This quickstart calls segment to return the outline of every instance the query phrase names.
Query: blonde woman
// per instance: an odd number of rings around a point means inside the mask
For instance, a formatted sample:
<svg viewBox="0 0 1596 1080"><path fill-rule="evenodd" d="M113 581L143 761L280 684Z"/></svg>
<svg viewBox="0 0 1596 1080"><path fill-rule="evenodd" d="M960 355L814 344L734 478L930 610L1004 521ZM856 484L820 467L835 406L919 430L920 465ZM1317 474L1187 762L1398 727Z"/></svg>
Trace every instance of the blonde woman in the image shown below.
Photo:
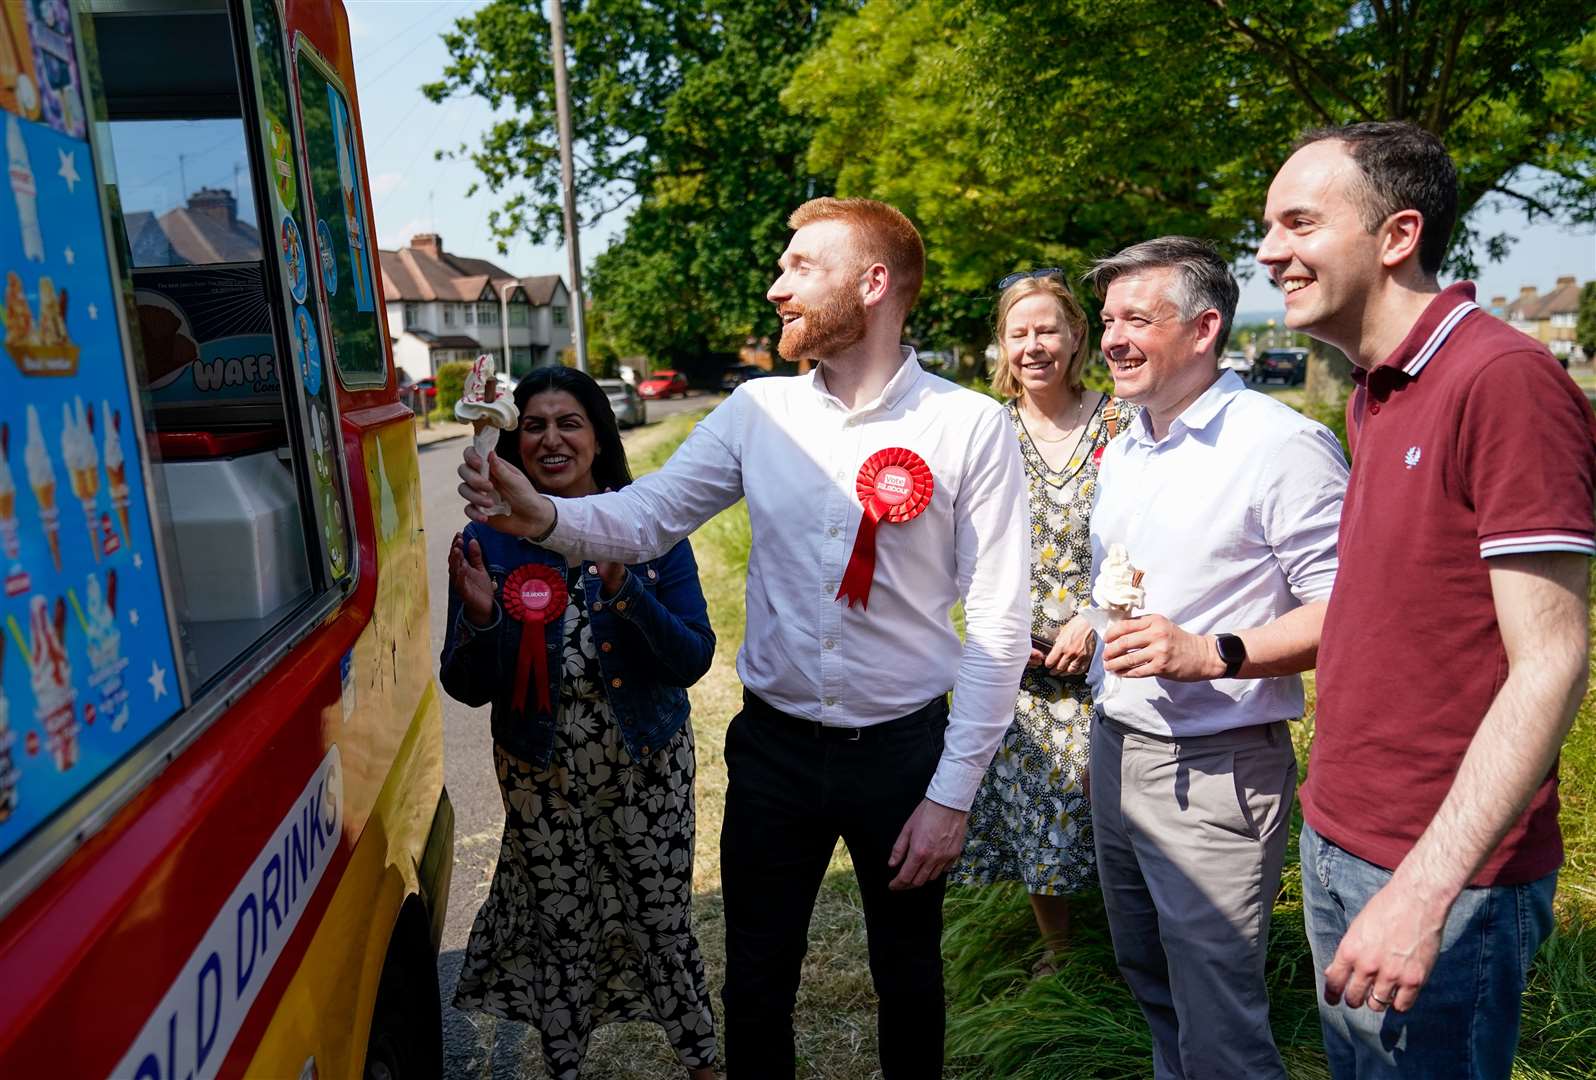
<svg viewBox="0 0 1596 1080"><path fill-rule="evenodd" d="M1082 385L1089 351L1086 315L1057 268L1010 275L1000 283L995 329L999 354L992 373L992 387L1005 398L1027 470L1032 534L1032 651L1016 702L1014 720L984 779L970 815L967 846L950 880L966 885L1021 880L1028 890L1044 948L1034 973L1044 977L1057 969L1056 954L1069 940L1069 896L1096 887L1096 872L1087 793L1087 770L1092 702L1084 676L1095 645L1093 632L1075 612L1089 604L1091 550L1088 526L1101 450L1128 419L1125 407Z"/></svg>

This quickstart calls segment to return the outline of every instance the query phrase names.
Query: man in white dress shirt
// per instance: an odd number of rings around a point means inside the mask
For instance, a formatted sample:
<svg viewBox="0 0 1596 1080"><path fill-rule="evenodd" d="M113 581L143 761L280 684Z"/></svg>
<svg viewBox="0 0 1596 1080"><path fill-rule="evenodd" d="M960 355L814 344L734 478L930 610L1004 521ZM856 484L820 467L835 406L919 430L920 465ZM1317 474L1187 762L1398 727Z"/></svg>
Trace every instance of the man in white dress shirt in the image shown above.
<svg viewBox="0 0 1596 1080"><path fill-rule="evenodd" d="M727 1059L733 1075L750 1080L794 1076L792 1016L812 908L838 837L846 841L860 886L878 1006L879 1052L886 1080L940 1077L944 1018L940 942L944 875L962 848L968 808L1008 724L1029 644L1029 543L1026 487L1017 442L999 404L921 370L913 350L900 345L902 326L923 280L924 252L913 225L894 208L866 199L816 199L791 215L793 234L768 295L782 319L781 355L819 362L806 376L749 381L700 423L664 467L621 491L569 501L538 496L516 469L493 463L492 482L512 506L511 516L483 517L493 491L466 466L461 472L469 516L575 558L635 563L656 556L740 498L747 498L752 534L746 588L747 631L737 662L746 698L727 735L728 792L721 852L728 950L725 1002ZM917 517L876 527L868 597L856 606L839 597L844 578L859 578L860 469L879 452L907 450L928 467L932 496ZM961 597L966 608L963 646L947 616Z"/></svg>
<svg viewBox="0 0 1596 1080"><path fill-rule="evenodd" d="M1111 627L1091 672L1098 689L1091 747L1092 809L1100 876L1118 964L1151 1026L1157 1080L1286 1078L1270 1033L1264 966L1270 915L1282 871L1297 770L1286 721L1301 716L1305 700L1299 672L1312 667L1337 564L1335 540L1348 471L1339 445L1330 431L1218 370L1239 292L1226 263L1205 242L1164 236L1096 262L1088 277L1102 300L1103 346L1118 396L1144 406L1141 414L1104 453L1091 525L1094 565L1101 567L1108 546L1121 543L1143 576L1145 614Z"/></svg>

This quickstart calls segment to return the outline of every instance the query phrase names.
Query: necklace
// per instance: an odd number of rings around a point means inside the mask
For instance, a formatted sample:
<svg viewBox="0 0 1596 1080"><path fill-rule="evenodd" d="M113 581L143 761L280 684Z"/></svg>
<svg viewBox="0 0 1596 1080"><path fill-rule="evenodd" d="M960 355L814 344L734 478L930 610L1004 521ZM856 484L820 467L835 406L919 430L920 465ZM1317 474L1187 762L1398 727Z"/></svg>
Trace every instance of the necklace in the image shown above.
<svg viewBox="0 0 1596 1080"><path fill-rule="evenodd" d="M1075 411L1074 422L1064 433L1055 438L1047 438L1031 432L1032 440L1050 444L1060 443L1066 441L1075 434L1075 430L1079 425L1084 407L1086 392L1084 391L1078 396L1077 407Z"/></svg>

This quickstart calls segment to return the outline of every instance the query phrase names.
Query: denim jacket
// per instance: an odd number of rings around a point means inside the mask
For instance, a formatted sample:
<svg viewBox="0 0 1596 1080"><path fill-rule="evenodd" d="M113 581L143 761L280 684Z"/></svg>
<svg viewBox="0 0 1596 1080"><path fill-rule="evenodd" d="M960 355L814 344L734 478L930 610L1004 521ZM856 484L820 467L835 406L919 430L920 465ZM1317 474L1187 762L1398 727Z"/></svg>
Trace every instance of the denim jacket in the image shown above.
<svg viewBox="0 0 1596 1080"><path fill-rule="evenodd" d="M686 689L709 669L716 643L691 548L685 539L660 558L628 567L623 585L613 597L602 597L602 582L593 563L581 564L571 598L586 605L608 702L630 754L644 757L668 743L688 720L690 708ZM471 707L491 703L491 731L496 744L535 767L545 767L551 758L563 676L564 619L555 619L544 625L552 713L538 709L536 687L529 688L524 711L514 708L514 683L523 625L506 617L496 598L493 620L486 628L475 628L464 615L462 598L450 587L446 637L440 659L440 682L448 695ZM529 541L469 523L464 530L466 541L477 540L497 595L507 575L526 563L544 563L572 581L564 558Z"/></svg>

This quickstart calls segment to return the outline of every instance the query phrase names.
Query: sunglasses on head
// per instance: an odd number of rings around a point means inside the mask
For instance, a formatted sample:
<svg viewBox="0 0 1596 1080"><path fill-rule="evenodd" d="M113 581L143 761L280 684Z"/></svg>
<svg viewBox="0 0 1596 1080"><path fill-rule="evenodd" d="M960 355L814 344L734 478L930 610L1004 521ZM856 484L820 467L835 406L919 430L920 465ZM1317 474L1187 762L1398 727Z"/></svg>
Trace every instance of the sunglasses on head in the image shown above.
<svg viewBox="0 0 1596 1080"><path fill-rule="evenodd" d="M1025 271L1019 271L1006 276L998 282L999 290L1006 289L1017 282L1029 278L1043 279L1053 277L1062 278L1066 275L1063 269L1056 267L1048 267Z"/></svg>

